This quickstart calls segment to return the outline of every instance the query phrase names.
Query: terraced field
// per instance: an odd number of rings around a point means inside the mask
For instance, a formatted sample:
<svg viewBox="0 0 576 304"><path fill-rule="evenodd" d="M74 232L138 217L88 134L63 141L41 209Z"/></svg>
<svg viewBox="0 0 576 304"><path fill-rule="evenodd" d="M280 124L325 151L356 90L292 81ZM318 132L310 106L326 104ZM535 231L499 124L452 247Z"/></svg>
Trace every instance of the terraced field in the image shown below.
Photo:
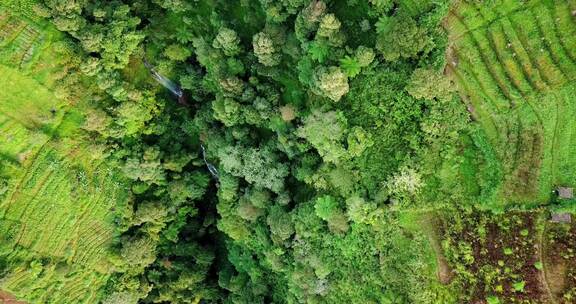
<svg viewBox="0 0 576 304"><path fill-rule="evenodd" d="M32 303L96 303L100 296L101 288L107 281L113 268L108 259L109 247L114 231L110 207L128 199L123 180L110 163L104 163L103 148L92 144L80 128L83 119L76 106L55 96L53 92L55 81L49 77L63 68L49 58L57 57L50 47L62 37L52 28L9 13L0 7L0 81L3 85L0 91L0 275L0 289Z"/></svg>
<svg viewBox="0 0 576 304"><path fill-rule="evenodd" d="M486 144L476 143L484 154L486 168L492 171L494 191L484 194L482 203L487 207L503 207L511 204L538 205L549 201L552 189L559 185L576 186L576 172L570 169L576 165L573 155L576 150L576 89L573 81L576 77L576 2L564 0L548 1L527 1L501 0L481 4L465 1L456 2L443 24L449 35L450 46L447 51L448 61L446 71L456 83L473 117L480 125Z"/></svg>

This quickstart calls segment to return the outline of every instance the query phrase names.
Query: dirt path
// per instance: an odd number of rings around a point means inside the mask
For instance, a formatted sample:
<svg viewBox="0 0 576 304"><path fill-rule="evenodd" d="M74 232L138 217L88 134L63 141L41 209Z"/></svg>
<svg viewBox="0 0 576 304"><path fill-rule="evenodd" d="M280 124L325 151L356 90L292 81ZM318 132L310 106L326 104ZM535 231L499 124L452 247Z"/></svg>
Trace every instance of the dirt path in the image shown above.
<svg viewBox="0 0 576 304"><path fill-rule="evenodd" d="M437 276L440 282L445 285L449 284L453 278L454 274L445 257L443 251L440 240L439 225L440 224L437 215L433 212L428 212L423 215L421 222L424 234L427 236L431 246L435 254L437 263Z"/></svg>
<svg viewBox="0 0 576 304"><path fill-rule="evenodd" d="M545 240L547 224L547 220L543 216L539 216L537 225L541 225L542 229L539 229L537 240L537 248L538 260L541 264L542 268L540 271L540 280L551 304L559 304L555 295L562 291L564 280L560 278L560 276L556 275L559 271L563 272L565 268L565 265L557 265L551 266L555 269L550 269L546 257L546 244ZM554 276L554 280L550 279Z"/></svg>
<svg viewBox="0 0 576 304"><path fill-rule="evenodd" d="M573 230L568 231L560 230L570 234L561 236L557 235L560 225L566 224L551 223L547 222L545 218L541 216L540 221L541 228L538 234L538 255L539 260L542 264L541 275L542 284L548 295L551 304L565 303L566 299L562 295L574 285L573 259L568 259L563 255L570 251L574 243ZM547 240L551 232L554 236L554 240Z"/></svg>

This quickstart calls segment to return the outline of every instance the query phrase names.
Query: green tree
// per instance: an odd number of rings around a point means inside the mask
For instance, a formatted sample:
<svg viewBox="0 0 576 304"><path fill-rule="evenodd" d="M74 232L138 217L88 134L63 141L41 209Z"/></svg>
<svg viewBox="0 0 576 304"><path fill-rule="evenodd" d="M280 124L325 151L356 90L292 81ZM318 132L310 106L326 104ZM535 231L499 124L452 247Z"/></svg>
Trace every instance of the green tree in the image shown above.
<svg viewBox="0 0 576 304"><path fill-rule="evenodd" d="M309 52L311 58L314 60L319 61L317 62L322 63L326 60L329 55L329 47L327 44L320 40L316 40L311 42L308 47L308 54Z"/></svg>
<svg viewBox="0 0 576 304"><path fill-rule="evenodd" d="M313 0L315 1L310 1L309 5L302 10L298 15L295 22L295 33L298 39L302 42L304 42L309 34L317 29L319 23L326 10L326 5L324 1Z"/></svg>
<svg viewBox="0 0 576 304"><path fill-rule="evenodd" d="M220 80L219 83L225 97L240 97L244 91L244 84L242 80L241 80L237 77L228 77Z"/></svg>
<svg viewBox="0 0 576 304"><path fill-rule="evenodd" d="M240 124L244 122L244 118L241 111L241 106L238 102L231 98L217 98L212 104L214 112L214 117L228 127Z"/></svg>
<svg viewBox="0 0 576 304"><path fill-rule="evenodd" d="M384 58L389 61L395 61L401 58L414 58L421 53L427 53L433 45L431 38L427 34L427 30L418 26L415 20L407 16L398 16L393 18L383 31L377 36L376 47L382 54Z"/></svg>
<svg viewBox="0 0 576 304"><path fill-rule="evenodd" d="M82 45L85 51L90 52L100 52L102 46L102 42L104 38L104 33L100 32L95 28L91 28L90 30L82 32L82 33L78 35Z"/></svg>
<svg viewBox="0 0 576 304"><path fill-rule="evenodd" d="M168 212L165 206L164 206L159 202L144 202L139 204L137 209L134 215L133 221L133 225L140 225L143 223L147 223L162 224L167 216Z"/></svg>
<svg viewBox="0 0 576 304"><path fill-rule="evenodd" d="M244 240L250 236L250 231L247 222L243 220L240 216L234 215L224 217L218 221L217 226L219 230L225 233L230 237L235 240Z"/></svg>
<svg viewBox="0 0 576 304"><path fill-rule="evenodd" d="M186 44L193 41L194 37L194 33L191 31L186 27L179 27L175 29L174 39L175 38L179 43L184 44Z"/></svg>
<svg viewBox="0 0 576 304"><path fill-rule="evenodd" d="M277 237L281 241L288 239L294 232L294 226L290 214L285 211L282 206L274 206L269 209L269 213L266 220L269 227L273 235Z"/></svg>
<svg viewBox="0 0 576 304"><path fill-rule="evenodd" d="M314 71L312 87L313 92L317 94L328 98L334 101L338 101L349 91L348 78L341 68L332 66L327 68L320 66Z"/></svg>
<svg viewBox="0 0 576 304"><path fill-rule="evenodd" d="M209 182L209 177L205 174L197 171L191 173L187 172L181 176L180 175L177 179L173 179L168 185L167 194L169 195L172 204L177 205L184 203L188 201L193 201L199 199L203 196L205 192Z"/></svg>
<svg viewBox="0 0 576 304"><path fill-rule="evenodd" d="M142 235L141 237L136 237L123 242L123 246L120 252L120 254L124 261L128 266L132 267L136 270L142 271L144 268L153 263L156 258L156 247L155 242L151 239Z"/></svg>
<svg viewBox="0 0 576 304"><path fill-rule="evenodd" d="M246 199L241 201L238 207L237 211L239 216L245 220L252 222L256 221L258 218L264 214L263 210L255 206L247 200Z"/></svg>
<svg viewBox="0 0 576 304"><path fill-rule="evenodd" d="M98 109L95 109L87 111L85 119L82 128L86 130L99 133L105 136L109 135L108 134L108 129L112 122L112 118L105 112Z"/></svg>
<svg viewBox="0 0 576 304"><path fill-rule="evenodd" d="M102 302L102 304L137 304L139 299L140 299L140 296L134 293L128 291L124 291L122 292L115 292L106 297Z"/></svg>
<svg viewBox="0 0 576 304"><path fill-rule="evenodd" d="M128 177L136 181L142 181L148 183L162 184L166 181L166 176L160 162L156 160L141 160L137 158L130 158L126 160L123 169L124 174Z"/></svg>
<svg viewBox="0 0 576 304"><path fill-rule="evenodd" d="M254 52L260 63L266 66L274 66L280 63L281 59L281 54L277 51L274 43L271 37L267 33L261 32L254 35L253 40L253 48Z"/></svg>
<svg viewBox="0 0 576 304"><path fill-rule="evenodd" d="M187 48L181 45L177 44L171 44L166 48L164 52L165 56L172 60L177 61L185 61L191 55L191 51Z"/></svg>
<svg viewBox="0 0 576 304"><path fill-rule="evenodd" d="M341 140L344 136L347 123L345 117L340 113L332 111L328 112L322 112L319 110L314 110L310 115L305 118L304 123L297 131L297 135L306 139L315 148L325 161L334 163L338 163L345 155L345 150L341 143Z"/></svg>
<svg viewBox="0 0 576 304"><path fill-rule="evenodd" d="M344 58L340 59L340 68L345 72L348 77L353 78L359 74L361 70L361 66L357 59L356 58L352 58L349 56L345 56Z"/></svg>
<svg viewBox="0 0 576 304"><path fill-rule="evenodd" d="M89 57L81 64L80 69L85 75L90 76L94 76L98 74L102 69L102 67L101 63L99 59L94 57Z"/></svg>
<svg viewBox="0 0 576 304"><path fill-rule="evenodd" d="M242 177L248 182L257 187L269 189L279 194L284 188L284 179L289 173L287 166L281 162L271 148L267 146L260 148L246 148L239 146L227 146L220 150L218 154L223 168L227 172L238 177Z"/></svg>
<svg viewBox="0 0 576 304"><path fill-rule="evenodd" d="M391 9L393 8L394 2L391 0L369 0L369 3L373 6L374 10L378 12L379 14L383 14L387 12Z"/></svg>
<svg viewBox="0 0 576 304"><path fill-rule="evenodd" d="M366 67L370 65L374 60L375 58L375 54L372 48L369 48L364 46L360 46L356 49L355 54L355 59L361 67Z"/></svg>
<svg viewBox="0 0 576 304"><path fill-rule="evenodd" d="M341 23L334 14L326 14L321 19L317 33L317 39L327 39L331 45L336 46L341 46L344 42L344 36L340 30L341 26Z"/></svg>
<svg viewBox="0 0 576 304"><path fill-rule="evenodd" d="M332 196L326 195L321 197L317 198L315 205L315 211L316 215L327 222L330 230L335 233L345 233L349 228L346 217L340 208L338 203Z"/></svg>
<svg viewBox="0 0 576 304"><path fill-rule="evenodd" d="M419 69L414 70L409 83L406 88L409 94L418 99L422 98L431 100L437 98L437 99L446 100L451 98L454 88L449 79L440 72L435 70L418 68Z"/></svg>
<svg viewBox="0 0 576 304"><path fill-rule="evenodd" d="M52 22L56 26L58 30L68 32L76 32L83 28L85 26L86 22L81 16L76 15L72 15L70 16L60 16L54 17Z"/></svg>
<svg viewBox="0 0 576 304"><path fill-rule="evenodd" d="M222 49L226 56L234 56L239 54L241 50L240 45L240 39L235 31L226 27L222 27L219 31L213 42L213 47L218 49Z"/></svg>
<svg viewBox="0 0 576 304"><path fill-rule="evenodd" d="M326 195L321 197L317 198L315 205L315 212L317 216L326 221L328 221L338 210L338 202L332 197L328 195Z"/></svg>
<svg viewBox="0 0 576 304"><path fill-rule="evenodd" d="M364 223L371 224L371 216L377 208L376 204L367 202L362 198L358 196L350 196L346 201L347 211L347 215L350 220L357 223Z"/></svg>
<svg viewBox="0 0 576 304"><path fill-rule="evenodd" d="M183 0L154 0L154 2L161 6L161 7L174 12L179 13L185 12L191 9L191 4Z"/></svg>
<svg viewBox="0 0 576 304"><path fill-rule="evenodd" d="M361 155L368 148L374 145L374 142L372 138L372 134L366 131L362 128L358 126L354 126L349 132L347 138L348 151L352 157L357 157Z"/></svg>
<svg viewBox="0 0 576 304"><path fill-rule="evenodd" d="M323 37L327 38L332 36L336 34L340 30L341 24L340 22L334 14L327 14L322 17L317 34L321 37Z"/></svg>
<svg viewBox="0 0 576 304"><path fill-rule="evenodd" d="M115 112L116 116L115 123L123 128L124 135L128 136L132 136L140 133L144 131L148 122L153 118L153 113L154 109L146 106L144 103L130 102L124 102L115 108Z"/></svg>
<svg viewBox="0 0 576 304"><path fill-rule="evenodd" d="M415 194L420 190L423 185L421 174L413 168L403 167L393 177L391 181L388 186L391 192L397 194L403 195L408 194L408 195Z"/></svg>

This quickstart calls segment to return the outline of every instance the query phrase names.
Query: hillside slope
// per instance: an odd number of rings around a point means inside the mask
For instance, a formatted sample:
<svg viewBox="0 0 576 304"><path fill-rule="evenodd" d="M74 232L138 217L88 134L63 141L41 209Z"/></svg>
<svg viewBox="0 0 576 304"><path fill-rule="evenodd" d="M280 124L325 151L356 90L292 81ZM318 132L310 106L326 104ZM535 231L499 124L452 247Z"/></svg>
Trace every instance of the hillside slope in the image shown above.
<svg viewBox="0 0 576 304"><path fill-rule="evenodd" d="M54 51L65 47L62 36L53 28L7 12L0 7L0 81L3 85L0 94L0 270L1 275L0 288L32 303L95 303L100 296L102 287L106 283L113 268L108 261L108 249L113 237L114 227L110 214L113 207L128 199L125 183L111 164L105 162L105 147L95 146L80 128L84 118L81 113L82 101L72 102L55 92L57 79L65 75L67 67L62 61L62 54Z"/></svg>

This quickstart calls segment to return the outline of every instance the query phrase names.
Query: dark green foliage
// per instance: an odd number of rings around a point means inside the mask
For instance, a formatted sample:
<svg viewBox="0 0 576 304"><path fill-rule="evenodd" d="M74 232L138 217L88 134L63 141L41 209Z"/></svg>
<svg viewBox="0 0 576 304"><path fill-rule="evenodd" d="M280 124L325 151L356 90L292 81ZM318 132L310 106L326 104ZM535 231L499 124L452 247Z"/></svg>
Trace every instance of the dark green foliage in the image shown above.
<svg viewBox="0 0 576 304"><path fill-rule="evenodd" d="M291 217L281 206L275 206L270 209L269 214L266 220L272 234L272 239L276 238L281 241L288 239L294 232L293 224Z"/></svg>
<svg viewBox="0 0 576 304"><path fill-rule="evenodd" d="M436 99L442 100L451 98L453 89L449 79L445 78L440 72L432 70L416 69L412 75L409 84L406 89L409 93L411 95L416 98L422 98L431 100Z"/></svg>
<svg viewBox="0 0 576 304"><path fill-rule="evenodd" d="M287 168L272 151L270 147L264 147L259 149L253 148L243 148L240 146L233 147L229 146L219 151L219 156L223 169L235 176L242 177L248 182L258 187L266 188L278 193L284 189L283 180L288 174Z"/></svg>
<svg viewBox="0 0 576 304"><path fill-rule="evenodd" d="M0 7L0 68L14 58L4 58L26 38L11 33L3 14L5 7L31 18L46 18L68 38L50 45L57 63L65 66L53 74L54 87L48 98L64 99L72 107L57 128L44 122L60 116L59 107L42 114L36 124L60 146L74 140L70 125L82 125L82 136L95 143L94 153L108 156L131 183L124 188L130 199L102 211L114 232L114 239L92 250L105 257L93 267L110 269L92 301L107 303L510 303L546 302L541 285L552 261L572 267L574 225L546 223L546 212L510 211L501 206L528 201L524 208L540 204L553 211L574 211L574 200L560 200L548 190L561 184L573 185L571 109L574 52L573 7L569 1L496 2L409 0L241 0L45 1L7 0ZM50 299L43 294L66 289L67 281L50 286L50 272L85 265L70 265L82 252L69 249L58 262L29 257L25 246L38 246L22 235L31 228L3 217L10 211L19 213L18 196L34 202L44 199L27 185L42 180L35 175L11 177L11 169L33 162L26 153L0 153L0 205L9 207L0 211L0 288L20 278L12 275L15 268L39 282L26 287L30 303ZM184 96L174 96L152 80L150 65L181 89ZM74 167L70 177L75 197L86 189L86 171ZM566 269L566 289L554 292L568 302L575 296L573 269ZM67 278L72 286L85 286L90 281ZM38 190L58 187L48 177ZM30 70L31 78L54 73ZM15 135L0 139L20 146ZM87 108L73 106L87 100L94 104ZM38 166L37 172L57 174ZM75 150L62 158L75 158Z"/></svg>
<svg viewBox="0 0 576 304"><path fill-rule="evenodd" d="M156 258L155 246L154 242L150 239L145 237L138 237L133 239L125 241L119 255L122 257L125 262L127 266L131 268L130 271L140 271L141 267L142 269L153 263Z"/></svg>
<svg viewBox="0 0 576 304"><path fill-rule="evenodd" d="M78 45L87 53L80 70L110 96L100 109L88 114L84 129L97 134L115 147L113 156L123 161L122 171L132 180L133 203L116 212L119 236L113 261L119 271L110 281L106 299L110 304L138 300L143 303L431 303L437 300L423 235L409 233L399 226L393 207L406 205L421 206L428 203L421 190L430 180L431 169L423 163L445 150L453 149L465 118L443 77L431 66L427 62L439 62L445 51L435 44L436 25L420 23L436 11L409 14L393 12L393 1L236 1L205 0L195 1L153 1L61 4L53 0L36 9L78 40ZM140 61L145 57L159 72L182 85L188 105L180 104L146 77Z"/></svg>
<svg viewBox="0 0 576 304"><path fill-rule="evenodd" d="M319 110L314 110L305 120L297 132L298 136L305 138L315 148L325 161L337 163L341 158L345 157L345 150L341 143L345 133L346 121L342 114L333 111L327 112L322 112Z"/></svg>
<svg viewBox="0 0 576 304"><path fill-rule="evenodd" d="M420 27L411 17L405 16L392 17L390 21L386 19L379 21L378 25L379 35L376 43L376 47L382 54L384 58L389 61L395 61L401 58L415 58L420 54L424 54L430 51L432 47L432 41L428 35L426 28Z"/></svg>
<svg viewBox="0 0 576 304"><path fill-rule="evenodd" d="M339 207L335 199L329 196L324 196L319 198L318 198L315 204L315 209L316 215L326 221L330 230L335 233L345 233L348 229L347 219L344 214Z"/></svg>

